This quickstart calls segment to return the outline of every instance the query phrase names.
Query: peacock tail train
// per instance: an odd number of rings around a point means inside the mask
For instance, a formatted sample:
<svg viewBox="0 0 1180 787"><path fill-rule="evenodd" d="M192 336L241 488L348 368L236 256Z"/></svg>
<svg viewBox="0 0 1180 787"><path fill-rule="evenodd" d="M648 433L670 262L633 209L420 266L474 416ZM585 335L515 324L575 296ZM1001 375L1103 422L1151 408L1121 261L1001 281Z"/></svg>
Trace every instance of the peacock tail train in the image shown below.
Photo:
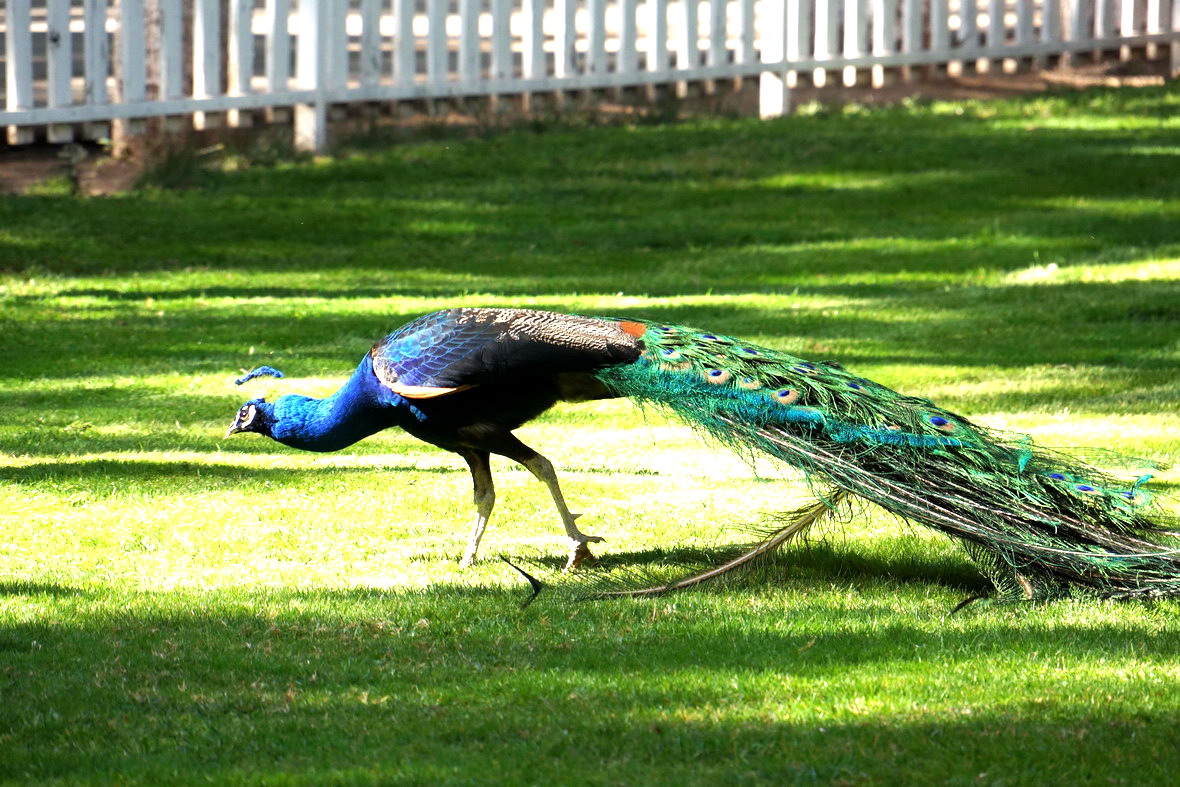
<svg viewBox="0 0 1180 787"><path fill-rule="evenodd" d="M644 352L637 362L601 368L595 376L616 394L662 407L741 452L761 451L800 470L826 506L845 494L868 500L905 519L922 523L961 541L1002 597L1030 599L1066 595L1075 587L1104 598L1155 597L1180 594L1180 553L1149 538L1170 532L1171 522L1144 487L1150 474L1128 484L1071 456L1036 447L1028 437L987 429L921 398L909 397L846 371L837 363L808 361L731 337L670 325L645 323ZM749 554L777 545L819 518L822 509L812 506ZM651 590L665 591L685 584L674 583Z"/></svg>

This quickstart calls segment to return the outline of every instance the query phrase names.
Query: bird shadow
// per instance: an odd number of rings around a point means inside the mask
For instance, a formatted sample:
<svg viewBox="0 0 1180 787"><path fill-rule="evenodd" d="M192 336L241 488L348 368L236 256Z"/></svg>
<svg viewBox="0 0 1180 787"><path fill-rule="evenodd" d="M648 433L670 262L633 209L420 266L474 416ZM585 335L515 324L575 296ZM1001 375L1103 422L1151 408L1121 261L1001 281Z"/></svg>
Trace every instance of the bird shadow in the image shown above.
<svg viewBox="0 0 1180 787"><path fill-rule="evenodd" d="M245 478L276 480L298 478L308 472L321 472L345 474L391 473L406 472L450 475L467 471L459 467L418 466L409 464L388 464L359 466L337 465L309 468L268 468L227 463L178 461L170 462L136 460L89 459L76 461L52 461L36 462L24 465L0 467L0 481L23 483L101 478L125 481L186 478L195 483L217 484L227 481L240 482Z"/></svg>
<svg viewBox="0 0 1180 787"><path fill-rule="evenodd" d="M42 582L16 580L0 582L0 597L11 596L46 596L56 598L80 597L92 595L86 591L67 585L58 585Z"/></svg>
<svg viewBox="0 0 1180 787"><path fill-rule="evenodd" d="M860 553L826 542L805 543L777 551L733 572L710 586L729 590L735 587L770 584L884 581L899 582L920 582L970 594L987 594L992 585L966 558L917 556L909 553ZM669 582L687 574L714 566L745 551L744 544L715 548L693 547L659 548L611 553L600 557L598 562L571 575L563 574L565 559L556 556L530 557L526 562L544 569L554 584L592 585L599 579L619 579L625 584L633 580L637 585Z"/></svg>

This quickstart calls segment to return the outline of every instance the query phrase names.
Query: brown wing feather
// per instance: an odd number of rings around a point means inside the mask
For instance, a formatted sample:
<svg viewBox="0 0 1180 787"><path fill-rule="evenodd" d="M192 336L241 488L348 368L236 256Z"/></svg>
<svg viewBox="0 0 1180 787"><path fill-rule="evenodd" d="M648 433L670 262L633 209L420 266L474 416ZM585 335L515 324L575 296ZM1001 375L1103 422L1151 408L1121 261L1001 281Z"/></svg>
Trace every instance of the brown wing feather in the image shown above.
<svg viewBox="0 0 1180 787"><path fill-rule="evenodd" d="M517 377L584 372L635 360L642 351L641 324L522 309L460 308L421 317L375 345L371 350L374 372L384 384L407 398L428 398L452 394L487 382L502 382Z"/></svg>

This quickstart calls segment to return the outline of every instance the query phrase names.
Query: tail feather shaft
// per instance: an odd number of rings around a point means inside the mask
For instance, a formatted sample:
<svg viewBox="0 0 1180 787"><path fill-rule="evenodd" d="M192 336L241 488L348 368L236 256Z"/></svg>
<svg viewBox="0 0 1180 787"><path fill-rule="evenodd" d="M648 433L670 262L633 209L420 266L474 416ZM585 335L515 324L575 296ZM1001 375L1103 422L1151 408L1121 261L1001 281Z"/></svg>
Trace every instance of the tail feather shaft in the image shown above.
<svg viewBox="0 0 1180 787"><path fill-rule="evenodd" d="M766 538L746 551L713 567L667 583L634 589L604 591L595 595L600 598L621 597L654 596L688 588L713 580L748 566L763 557L773 552L804 533L833 511L848 494L837 488L825 496L785 517L787 524L774 531Z"/></svg>

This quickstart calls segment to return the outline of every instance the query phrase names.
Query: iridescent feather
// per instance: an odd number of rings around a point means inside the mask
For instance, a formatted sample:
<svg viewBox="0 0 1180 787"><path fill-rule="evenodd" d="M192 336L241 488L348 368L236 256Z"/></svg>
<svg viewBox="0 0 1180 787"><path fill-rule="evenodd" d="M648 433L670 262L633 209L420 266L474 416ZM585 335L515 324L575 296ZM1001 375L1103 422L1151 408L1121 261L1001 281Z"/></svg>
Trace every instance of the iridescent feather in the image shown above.
<svg viewBox="0 0 1180 787"><path fill-rule="evenodd" d="M960 539L1004 597L1054 597L1077 587L1105 597L1153 597L1180 593L1180 553L1149 538L1165 529L1166 517L1143 487L1150 475L1128 484L1067 455L1038 448L1026 437L988 429L922 399L906 396L846 371L839 364L812 362L726 336L670 325L649 324L644 337L646 352L636 363L605 368L596 374L614 393L666 409L739 451L760 450L799 469L817 491L832 487ZM785 532L799 529L793 518L750 553L760 553ZM667 590L696 583L687 578L654 590ZM817 519L815 510L806 507L807 524Z"/></svg>

